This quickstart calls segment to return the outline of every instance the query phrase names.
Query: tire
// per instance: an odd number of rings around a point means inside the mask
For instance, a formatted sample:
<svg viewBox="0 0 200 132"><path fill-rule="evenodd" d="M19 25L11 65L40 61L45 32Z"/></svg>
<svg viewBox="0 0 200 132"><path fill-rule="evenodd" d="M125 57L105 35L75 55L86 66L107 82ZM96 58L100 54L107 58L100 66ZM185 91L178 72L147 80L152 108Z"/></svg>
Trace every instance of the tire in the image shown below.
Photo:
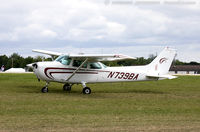
<svg viewBox="0 0 200 132"><path fill-rule="evenodd" d="M48 88L47 87L43 87L41 90L42 93L47 93L48 92Z"/></svg>
<svg viewBox="0 0 200 132"><path fill-rule="evenodd" d="M83 94L91 94L91 89L89 87L85 87L84 89L83 87Z"/></svg>
<svg viewBox="0 0 200 132"><path fill-rule="evenodd" d="M71 86L69 84L65 84L63 87L63 90L66 91L71 91Z"/></svg>

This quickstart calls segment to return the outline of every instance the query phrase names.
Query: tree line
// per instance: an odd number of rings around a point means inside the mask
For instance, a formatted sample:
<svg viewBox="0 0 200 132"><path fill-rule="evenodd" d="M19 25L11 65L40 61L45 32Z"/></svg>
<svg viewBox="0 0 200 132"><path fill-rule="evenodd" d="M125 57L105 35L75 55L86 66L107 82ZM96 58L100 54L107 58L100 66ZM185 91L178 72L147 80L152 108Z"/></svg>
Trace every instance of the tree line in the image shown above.
<svg viewBox="0 0 200 132"><path fill-rule="evenodd" d="M44 61L53 61L51 60L53 59L42 56L30 57L32 56L25 57L25 58L16 53L13 53L13 54L9 56L3 55L0 56L0 66L4 65L5 69L5 70L9 69L13 67L14 68L25 68L27 64L30 64L35 62ZM112 61L107 61L103 62L105 65L110 66L124 66L141 65L145 65L150 63L156 56L152 54L147 58L147 59L143 57L138 57L138 58L134 60L130 60ZM189 62L189 63L178 61L180 60L175 60L173 63L173 65L200 65L200 63L196 62Z"/></svg>
<svg viewBox="0 0 200 132"><path fill-rule="evenodd" d="M52 59L50 58L46 58L42 56L32 57L31 56L25 57L25 58L16 53L14 53L10 56L2 55L0 57L0 66L4 65L5 69L5 70L9 69L13 67L14 68L25 68L27 64L30 64L35 62L44 61L49 61Z"/></svg>

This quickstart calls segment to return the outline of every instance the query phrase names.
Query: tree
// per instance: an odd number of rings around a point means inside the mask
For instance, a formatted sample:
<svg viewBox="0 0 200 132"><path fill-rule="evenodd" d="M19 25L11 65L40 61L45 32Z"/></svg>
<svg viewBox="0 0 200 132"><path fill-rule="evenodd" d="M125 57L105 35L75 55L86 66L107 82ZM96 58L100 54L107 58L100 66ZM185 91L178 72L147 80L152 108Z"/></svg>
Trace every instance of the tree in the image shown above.
<svg viewBox="0 0 200 132"><path fill-rule="evenodd" d="M0 66L4 65L7 70L6 64L7 66L8 58L6 55L2 55L1 57L0 55Z"/></svg>
<svg viewBox="0 0 200 132"><path fill-rule="evenodd" d="M147 60L146 59L146 64L148 64L152 62L157 56L158 55L150 54Z"/></svg>
<svg viewBox="0 0 200 132"><path fill-rule="evenodd" d="M34 62L40 62L46 59L44 58L46 57L40 56L36 56L38 57L34 58Z"/></svg>
<svg viewBox="0 0 200 132"><path fill-rule="evenodd" d="M177 58L174 62L174 65L184 65L186 63L179 61Z"/></svg>
<svg viewBox="0 0 200 132"><path fill-rule="evenodd" d="M18 53L13 53L9 58L7 64L6 65L6 69L8 69L12 67L16 68L23 67L24 69L25 63L24 58L17 54Z"/></svg>
<svg viewBox="0 0 200 132"><path fill-rule="evenodd" d="M192 65L199 65L199 63L193 61L188 64Z"/></svg>

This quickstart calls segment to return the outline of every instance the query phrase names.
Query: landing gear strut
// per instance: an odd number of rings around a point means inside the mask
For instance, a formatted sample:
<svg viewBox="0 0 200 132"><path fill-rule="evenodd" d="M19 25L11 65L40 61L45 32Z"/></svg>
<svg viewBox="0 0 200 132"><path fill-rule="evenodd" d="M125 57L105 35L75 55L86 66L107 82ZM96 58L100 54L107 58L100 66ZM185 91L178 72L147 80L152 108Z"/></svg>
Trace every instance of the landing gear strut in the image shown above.
<svg viewBox="0 0 200 132"><path fill-rule="evenodd" d="M42 93L47 93L48 92L48 88L49 82L46 82L46 84L41 90Z"/></svg>
<svg viewBox="0 0 200 132"><path fill-rule="evenodd" d="M82 93L85 94L91 94L91 89L88 87L87 87L85 82L82 82L83 88Z"/></svg>
<svg viewBox="0 0 200 132"><path fill-rule="evenodd" d="M63 90L66 91L71 91L71 88L73 86L67 83L63 86Z"/></svg>

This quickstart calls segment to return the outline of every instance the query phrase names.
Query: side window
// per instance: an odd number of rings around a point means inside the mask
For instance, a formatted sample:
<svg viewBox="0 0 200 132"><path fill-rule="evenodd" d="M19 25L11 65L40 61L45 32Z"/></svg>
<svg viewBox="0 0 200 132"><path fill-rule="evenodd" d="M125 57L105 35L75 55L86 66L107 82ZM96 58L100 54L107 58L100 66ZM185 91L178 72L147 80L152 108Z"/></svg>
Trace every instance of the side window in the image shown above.
<svg viewBox="0 0 200 132"><path fill-rule="evenodd" d="M83 62L84 61L78 60L74 60L73 63L74 68L75 67L79 67ZM86 63L81 67L83 68L87 68L87 63Z"/></svg>
<svg viewBox="0 0 200 132"><path fill-rule="evenodd" d="M91 69L102 69L101 65L98 63L91 63L89 64Z"/></svg>

